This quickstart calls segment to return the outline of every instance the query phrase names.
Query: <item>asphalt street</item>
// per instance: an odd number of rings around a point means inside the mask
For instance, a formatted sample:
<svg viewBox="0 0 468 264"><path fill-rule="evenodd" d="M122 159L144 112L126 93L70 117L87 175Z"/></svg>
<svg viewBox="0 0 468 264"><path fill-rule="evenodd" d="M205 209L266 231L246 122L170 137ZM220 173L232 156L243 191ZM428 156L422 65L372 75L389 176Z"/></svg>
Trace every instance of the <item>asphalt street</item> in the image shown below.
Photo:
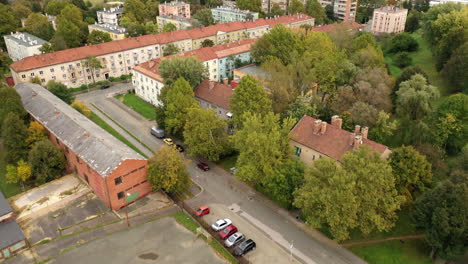
<svg viewBox="0 0 468 264"><path fill-rule="evenodd" d="M309 230L305 232L303 228L304 224L299 222L287 212L236 179L220 167L210 164L211 169L206 172L199 170L196 166L196 161L191 161L188 170L192 179L202 187L204 191L187 202L193 207L205 204L217 204L225 207L241 216L279 245L284 250L284 254L292 253L297 260L304 263L331 264L362 264L366 262L315 230ZM154 121L148 121L113 98L113 95L132 89L131 83L115 85L108 89L94 91L76 96L93 110L97 112L93 105L97 106L114 120L155 151L164 143L150 134L150 128L155 125ZM100 116L144 152L151 156L151 151L145 148L105 116Z"/></svg>

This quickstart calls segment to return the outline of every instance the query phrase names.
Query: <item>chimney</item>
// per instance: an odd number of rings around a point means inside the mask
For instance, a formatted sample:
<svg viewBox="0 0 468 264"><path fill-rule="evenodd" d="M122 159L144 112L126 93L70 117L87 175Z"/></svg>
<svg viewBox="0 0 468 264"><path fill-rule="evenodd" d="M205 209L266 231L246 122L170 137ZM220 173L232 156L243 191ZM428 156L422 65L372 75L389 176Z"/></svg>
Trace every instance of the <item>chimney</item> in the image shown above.
<svg viewBox="0 0 468 264"><path fill-rule="evenodd" d="M314 134L318 134L318 133L320 130L321 124L321 120L317 119L319 120L315 120L314 123L313 128L313 132Z"/></svg>
<svg viewBox="0 0 468 264"><path fill-rule="evenodd" d="M355 125L354 134L358 135L360 132L360 127L361 129L360 125Z"/></svg>
<svg viewBox="0 0 468 264"><path fill-rule="evenodd" d="M358 149L360 144L362 144L362 137L361 135L357 135L354 137L353 148L354 149Z"/></svg>
<svg viewBox="0 0 468 264"><path fill-rule="evenodd" d="M324 134L326 132L327 124L325 121L322 121L321 124L321 134Z"/></svg>
<svg viewBox="0 0 468 264"><path fill-rule="evenodd" d="M223 80L223 84L228 85L228 78L224 78Z"/></svg>
<svg viewBox="0 0 468 264"><path fill-rule="evenodd" d="M334 115L333 117L332 115L331 121L331 125L335 126L341 129L342 127L342 120L338 115Z"/></svg>
<svg viewBox="0 0 468 264"><path fill-rule="evenodd" d="M363 139L367 139L368 135L368 132L369 128L367 127L363 127L361 130L361 134Z"/></svg>
<svg viewBox="0 0 468 264"><path fill-rule="evenodd" d="M209 82L209 90L211 91L214 87L214 82L210 81Z"/></svg>

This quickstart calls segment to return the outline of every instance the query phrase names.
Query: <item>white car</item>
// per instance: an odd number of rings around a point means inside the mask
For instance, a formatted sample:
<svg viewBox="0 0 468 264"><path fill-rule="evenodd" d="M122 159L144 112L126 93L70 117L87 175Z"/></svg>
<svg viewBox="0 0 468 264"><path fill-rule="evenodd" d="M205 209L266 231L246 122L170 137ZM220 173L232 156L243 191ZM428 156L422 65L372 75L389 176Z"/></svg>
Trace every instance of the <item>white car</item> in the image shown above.
<svg viewBox="0 0 468 264"><path fill-rule="evenodd" d="M221 230L222 230L233 223L232 222L230 219L218 219L215 223L211 225L212 229L217 232Z"/></svg>
<svg viewBox="0 0 468 264"><path fill-rule="evenodd" d="M240 232L236 232L227 239L224 244L225 244L226 247L231 247L245 240L245 236L241 233Z"/></svg>

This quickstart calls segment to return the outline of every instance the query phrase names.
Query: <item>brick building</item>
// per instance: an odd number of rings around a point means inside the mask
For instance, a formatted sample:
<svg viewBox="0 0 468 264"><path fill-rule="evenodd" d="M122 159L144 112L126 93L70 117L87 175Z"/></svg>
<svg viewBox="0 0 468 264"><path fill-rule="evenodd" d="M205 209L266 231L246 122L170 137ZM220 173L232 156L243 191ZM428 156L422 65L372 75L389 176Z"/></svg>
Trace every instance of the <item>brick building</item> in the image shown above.
<svg viewBox="0 0 468 264"><path fill-rule="evenodd" d="M9 257L16 253L27 246L27 242L24 233L16 222L13 215L13 211L10 205L9 205L2 192L0 192L0 262L4 259Z"/></svg>
<svg viewBox="0 0 468 264"><path fill-rule="evenodd" d="M74 172L88 184L102 201L112 209L117 210L126 205L125 197L130 195L142 197L151 192L151 184L146 180L147 170L147 160L123 143L47 90L40 85L29 83L19 83L16 88L21 97L24 107L28 112L33 120L37 121L45 127L52 143L62 149L67 161L67 172Z"/></svg>
<svg viewBox="0 0 468 264"><path fill-rule="evenodd" d="M162 16L172 16L176 17L180 16L184 17L189 18L191 17L190 10L190 4L186 3L182 1L181 2L177 1L172 1L174 2L166 2L159 4L159 15Z"/></svg>
<svg viewBox="0 0 468 264"><path fill-rule="evenodd" d="M334 15L341 21L355 21L356 14L357 10L357 5L358 1L356 0L319 0L319 2L324 8L328 5L332 6L333 8Z"/></svg>

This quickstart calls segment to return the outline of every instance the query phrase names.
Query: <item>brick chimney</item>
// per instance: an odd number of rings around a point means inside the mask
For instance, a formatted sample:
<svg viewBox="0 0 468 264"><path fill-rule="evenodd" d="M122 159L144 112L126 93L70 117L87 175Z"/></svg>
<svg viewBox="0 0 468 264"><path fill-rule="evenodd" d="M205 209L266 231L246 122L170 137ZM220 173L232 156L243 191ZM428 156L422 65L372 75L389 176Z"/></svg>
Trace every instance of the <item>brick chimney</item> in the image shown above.
<svg viewBox="0 0 468 264"><path fill-rule="evenodd" d="M360 127L361 129L360 125L355 125L354 134L356 134L356 135L360 133Z"/></svg>
<svg viewBox="0 0 468 264"><path fill-rule="evenodd" d="M215 83L211 81L209 81L209 90L211 91L214 87Z"/></svg>
<svg viewBox="0 0 468 264"><path fill-rule="evenodd" d="M318 134L320 130L321 124L321 120L315 120L313 126L313 132L314 134Z"/></svg>
<svg viewBox="0 0 468 264"><path fill-rule="evenodd" d="M324 121L322 121L321 124L321 126L320 130L321 134L324 134L326 131L327 127L327 123Z"/></svg>
<svg viewBox="0 0 468 264"><path fill-rule="evenodd" d="M342 127L342 120L338 115L334 115L333 117L332 115L331 121L331 125L335 126L341 129Z"/></svg>
<svg viewBox="0 0 468 264"><path fill-rule="evenodd" d="M223 84L228 85L228 78L224 78L223 80Z"/></svg>
<svg viewBox="0 0 468 264"><path fill-rule="evenodd" d="M369 128L367 127L363 127L361 130L361 134L363 139L367 139L368 135Z"/></svg>
<svg viewBox="0 0 468 264"><path fill-rule="evenodd" d="M362 143L362 137L361 135L357 135L354 137L353 148L354 149L358 149L359 147Z"/></svg>
<svg viewBox="0 0 468 264"><path fill-rule="evenodd" d="M152 60L150 61L149 62L149 68L152 68L155 64L156 63Z"/></svg>

